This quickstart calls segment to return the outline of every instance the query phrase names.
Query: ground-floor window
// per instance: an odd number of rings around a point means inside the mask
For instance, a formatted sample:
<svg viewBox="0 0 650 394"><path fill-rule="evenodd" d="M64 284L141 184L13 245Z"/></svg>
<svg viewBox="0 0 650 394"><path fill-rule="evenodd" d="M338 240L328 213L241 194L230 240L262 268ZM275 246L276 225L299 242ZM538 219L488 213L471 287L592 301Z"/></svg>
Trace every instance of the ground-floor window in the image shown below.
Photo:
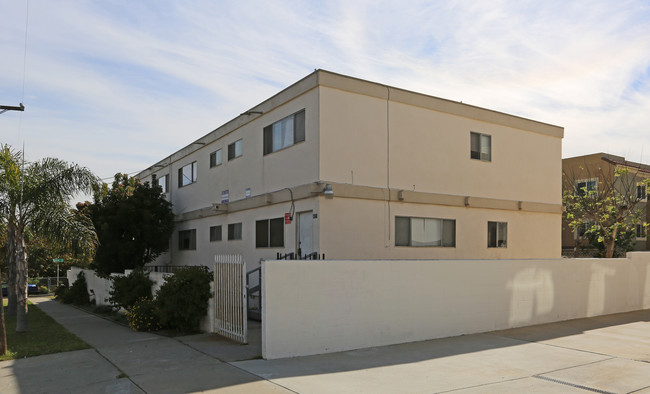
<svg viewBox="0 0 650 394"><path fill-rule="evenodd" d="M242 223L232 223L228 225L228 240L241 240L242 238Z"/></svg>
<svg viewBox="0 0 650 394"><path fill-rule="evenodd" d="M195 228L190 230L182 230L178 232L179 240L179 245L178 250L196 250L196 232Z"/></svg>
<svg viewBox="0 0 650 394"><path fill-rule="evenodd" d="M456 237L455 233L456 225L456 221L449 219L410 217L403 217L397 216L395 219L395 246L413 246L417 247L424 246L455 247L455 241Z"/></svg>
<svg viewBox="0 0 650 394"><path fill-rule="evenodd" d="M488 222L488 247L507 247L507 222Z"/></svg>
<svg viewBox="0 0 650 394"><path fill-rule="evenodd" d="M270 219L256 221L256 247L260 248L267 247L284 247L284 218L280 218Z"/></svg>
<svg viewBox="0 0 650 394"><path fill-rule="evenodd" d="M210 233L209 238L210 236L210 242L222 241L222 227L223 226L220 225L216 226L211 226L210 229Z"/></svg>

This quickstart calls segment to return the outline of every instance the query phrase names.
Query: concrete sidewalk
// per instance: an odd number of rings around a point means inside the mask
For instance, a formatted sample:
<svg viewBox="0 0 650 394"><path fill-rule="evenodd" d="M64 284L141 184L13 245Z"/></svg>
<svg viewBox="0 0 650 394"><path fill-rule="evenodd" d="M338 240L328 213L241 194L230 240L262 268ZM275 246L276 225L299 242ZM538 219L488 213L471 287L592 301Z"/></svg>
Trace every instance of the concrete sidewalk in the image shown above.
<svg viewBox="0 0 650 394"><path fill-rule="evenodd" d="M325 355L276 360L246 359L258 357L257 345L241 346L207 334L172 339L148 333L139 333L69 306L46 300L33 300L43 310L96 349L85 350L4 362L0 363L0 391L4 393L100 392L115 393L174 393L207 391L253 393L422 393L446 392L477 393L561 392L650 393L650 311L640 311L496 332L351 351Z"/></svg>
<svg viewBox="0 0 650 394"><path fill-rule="evenodd" d="M118 393L174 393L219 390L236 393L280 393L288 391L272 383L204 353L174 339L149 333L134 332L128 328L70 306L47 299L34 298L30 300L66 328L95 349L3 362L0 363L0 392L9 394L5 386L17 393L88 393L95 392Z"/></svg>

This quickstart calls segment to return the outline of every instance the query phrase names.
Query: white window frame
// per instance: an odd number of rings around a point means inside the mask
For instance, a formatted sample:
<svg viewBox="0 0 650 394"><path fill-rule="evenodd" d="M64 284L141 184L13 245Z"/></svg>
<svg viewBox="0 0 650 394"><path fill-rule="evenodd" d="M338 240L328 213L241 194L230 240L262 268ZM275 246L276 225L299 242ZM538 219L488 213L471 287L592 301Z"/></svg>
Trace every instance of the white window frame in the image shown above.
<svg viewBox="0 0 650 394"><path fill-rule="evenodd" d="M192 184L197 181L197 173L198 167L197 161L188 164L178 169L178 174L179 178L178 183L178 187L181 188Z"/></svg>
<svg viewBox="0 0 650 394"><path fill-rule="evenodd" d="M167 174L160 176L155 178L155 179L152 183L161 187L163 193L167 193L169 190L169 174ZM162 184L161 183L161 179L162 181L163 179Z"/></svg>
<svg viewBox="0 0 650 394"><path fill-rule="evenodd" d="M232 223L228 224L227 232L228 231L227 237L228 241L242 240L243 238L243 226L241 222L237 222L239 223Z"/></svg>
<svg viewBox="0 0 650 394"><path fill-rule="evenodd" d="M256 221L255 235L256 237L256 248L284 248L284 217L279 218L265 219Z"/></svg>
<svg viewBox="0 0 650 394"><path fill-rule="evenodd" d="M222 149L217 149L217 150L211 153L210 154L209 165L210 163L210 168L216 167L222 164Z"/></svg>
<svg viewBox="0 0 650 394"><path fill-rule="evenodd" d="M178 250L196 250L196 229L189 229L185 230L178 230ZM187 235L189 242L188 247L184 247L184 241Z"/></svg>
<svg viewBox="0 0 650 394"><path fill-rule="evenodd" d="M243 139L240 139L228 145L228 161L230 161L242 156L243 154ZM233 146L233 156L231 156L231 146Z"/></svg>
<svg viewBox="0 0 650 394"><path fill-rule="evenodd" d="M287 148L305 140L305 109L299 111L263 128L263 155L265 155Z"/></svg>
<svg viewBox="0 0 650 394"><path fill-rule="evenodd" d="M456 219L395 216L395 246L400 247L404 246L409 247L456 247ZM398 232L403 229L408 233L401 234ZM453 231L451 235L446 232ZM434 237L430 239L427 238Z"/></svg>
<svg viewBox="0 0 650 394"><path fill-rule="evenodd" d="M210 226L209 231L209 241L212 242L219 242L223 240L223 230L222 225L216 225L214 226Z"/></svg>
<svg viewBox="0 0 650 394"><path fill-rule="evenodd" d="M636 193L637 199L639 199L641 201L647 201L648 194L647 193L647 188L645 184L638 184L636 188Z"/></svg>
<svg viewBox="0 0 650 394"><path fill-rule="evenodd" d="M639 223L637 224L636 225L635 234L637 239L646 239L647 237L647 228L645 227L645 223Z"/></svg>
<svg viewBox="0 0 650 394"><path fill-rule="evenodd" d="M470 131L470 158L473 159L487 162L491 162L492 155L491 151L492 151L491 135Z"/></svg>
<svg viewBox="0 0 650 394"><path fill-rule="evenodd" d="M583 179L579 179L575 181L574 186L577 194L579 195L583 195L582 189L583 187L579 185L583 183L585 184L584 188L586 193L592 193L597 194L598 192L598 187L599 179L597 178L587 178ZM590 184L593 184L593 190L589 189Z"/></svg>
<svg viewBox="0 0 650 394"><path fill-rule="evenodd" d="M508 223L504 222L488 221L488 227L487 248L507 248L508 244L508 237L507 232ZM494 236L492 241L490 234L494 230Z"/></svg>

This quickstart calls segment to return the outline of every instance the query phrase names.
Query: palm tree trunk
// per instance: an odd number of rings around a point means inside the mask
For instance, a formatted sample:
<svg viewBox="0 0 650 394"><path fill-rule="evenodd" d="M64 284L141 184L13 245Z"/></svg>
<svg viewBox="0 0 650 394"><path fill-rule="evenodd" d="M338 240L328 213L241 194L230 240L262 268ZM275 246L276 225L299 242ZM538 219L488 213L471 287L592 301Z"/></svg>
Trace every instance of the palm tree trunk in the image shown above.
<svg viewBox="0 0 650 394"><path fill-rule="evenodd" d="M7 246L7 274L8 306L7 315L13 316L16 315L17 307L16 270L16 242L15 238L16 232L16 228L15 223L11 220L8 221Z"/></svg>
<svg viewBox="0 0 650 394"><path fill-rule="evenodd" d="M29 331L28 320L27 316L28 312L27 291L28 268L27 265L27 252L25 247L24 232L17 228L16 235L16 271L17 305L17 311L16 332L25 332Z"/></svg>
<svg viewBox="0 0 650 394"><path fill-rule="evenodd" d="M7 351L6 332L5 320L4 309L4 305L3 294L0 290L0 356L5 355ZM0 272L0 279L2 276Z"/></svg>

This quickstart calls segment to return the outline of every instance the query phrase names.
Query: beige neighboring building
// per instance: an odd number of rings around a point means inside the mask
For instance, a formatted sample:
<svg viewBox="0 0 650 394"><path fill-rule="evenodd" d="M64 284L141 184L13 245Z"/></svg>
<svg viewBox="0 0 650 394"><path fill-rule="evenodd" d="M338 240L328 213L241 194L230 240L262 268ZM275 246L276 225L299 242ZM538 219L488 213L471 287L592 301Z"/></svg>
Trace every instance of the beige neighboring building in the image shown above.
<svg viewBox="0 0 650 394"><path fill-rule="evenodd" d="M601 177L611 180L617 169L627 169L630 175L639 179L650 178L650 165L627 161L624 157L603 153L592 154L562 159L563 175L563 187L587 188L585 190L598 190L599 187L603 187ZM642 216L646 219L641 223L636 225L636 238L635 251L650 251L650 240L647 236L647 231L644 225L650 221L650 212L647 208L649 192L645 185L632 185L630 192L635 194L639 200L637 208L642 210ZM573 230L563 221L562 228L562 249L568 255L573 255L576 246L589 246L583 230Z"/></svg>
<svg viewBox="0 0 650 394"><path fill-rule="evenodd" d="M325 71L318 70L137 175L141 180L161 183L178 219L169 252L158 259L154 265L211 265L215 254L242 254L251 269L262 259L275 259L278 253L317 253L329 259L479 259L560 258L561 245L561 151L563 128L548 124ZM286 213L292 214L292 222L284 222Z"/></svg>

